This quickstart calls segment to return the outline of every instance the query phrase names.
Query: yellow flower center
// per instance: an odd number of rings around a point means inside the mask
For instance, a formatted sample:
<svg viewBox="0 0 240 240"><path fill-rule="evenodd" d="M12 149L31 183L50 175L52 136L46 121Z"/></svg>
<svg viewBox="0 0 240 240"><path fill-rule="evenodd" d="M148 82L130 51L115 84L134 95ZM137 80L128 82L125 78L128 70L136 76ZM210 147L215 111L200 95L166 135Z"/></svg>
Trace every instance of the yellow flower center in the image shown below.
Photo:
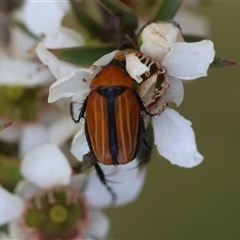
<svg viewBox="0 0 240 240"><path fill-rule="evenodd" d="M55 223L63 223L68 217L68 211L65 206L58 204L55 205L50 209L49 214L50 219Z"/></svg>

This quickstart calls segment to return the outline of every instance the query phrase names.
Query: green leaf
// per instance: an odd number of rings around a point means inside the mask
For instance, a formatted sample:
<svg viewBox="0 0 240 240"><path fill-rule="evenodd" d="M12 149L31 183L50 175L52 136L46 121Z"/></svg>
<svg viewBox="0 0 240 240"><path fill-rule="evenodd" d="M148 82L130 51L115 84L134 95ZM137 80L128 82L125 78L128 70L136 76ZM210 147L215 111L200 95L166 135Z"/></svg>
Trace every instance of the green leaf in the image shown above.
<svg viewBox="0 0 240 240"><path fill-rule="evenodd" d="M30 37L37 41L41 41L41 37L38 36L33 33L21 22L15 19L11 18L9 20L10 22L18 27L26 34Z"/></svg>
<svg viewBox="0 0 240 240"><path fill-rule="evenodd" d="M160 21L169 20L173 18L180 6L182 1L180 0L164 0L164 1L161 6L158 10L154 18L153 19L154 23L156 21Z"/></svg>
<svg viewBox="0 0 240 240"><path fill-rule="evenodd" d="M214 60L210 65L210 67L216 67L214 68L219 67L232 66L237 65L237 63L223 59L224 58L215 57Z"/></svg>
<svg viewBox="0 0 240 240"><path fill-rule="evenodd" d="M12 126L10 125L14 124L14 122L10 122L6 123L1 123L0 126L0 131L1 131L7 127Z"/></svg>
<svg viewBox="0 0 240 240"><path fill-rule="evenodd" d="M54 49L49 49L52 53L60 59L77 65L86 66L91 66L93 62L94 62L104 55L117 49L117 45L115 44L108 44L110 45L98 46L87 46L70 48Z"/></svg>
<svg viewBox="0 0 240 240"><path fill-rule="evenodd" d="M98 37L103 35L106 34L106 29L99 23L94 20L86 11L83 7L83 3L79 2L75 2L74 0L70 0L72 7L77 18L83 27L93 36L98 36Z"/></svg>
<svg viewBox="0 0 240 240"><path fill-rule="evenodd" d="M18 182L22 179L22 177L19 170L20 162L20 160L16 158L11 157L1 154L0 155L0 184L9 189L13 189Z"/></svg>
<svg viewBox="0 0 240 240"><path fill-rule="evenodd" d="M118 0L111 1L109 0L98 0L99 4L103 6L107 11L113 15L120 17L121 21L121 26L120 26L123 33L131 33L138 27L138 23L137 19L132 10L130 7L126 5L122 2Z"/></svg>

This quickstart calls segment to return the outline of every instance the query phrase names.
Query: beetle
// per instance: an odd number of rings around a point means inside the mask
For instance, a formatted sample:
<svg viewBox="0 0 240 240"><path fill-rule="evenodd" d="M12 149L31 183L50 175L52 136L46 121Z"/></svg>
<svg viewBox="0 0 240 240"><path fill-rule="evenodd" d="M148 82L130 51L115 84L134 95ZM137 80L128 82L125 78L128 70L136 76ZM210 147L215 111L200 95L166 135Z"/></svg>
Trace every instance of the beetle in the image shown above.
<svg viewBox="0 0 240 240"><path fill-rule="evenodd" d="M132 161L136 156L143 142L144 145L149 153L151 149L143 137L145 131L144 120L144 114L152 115L146 111L146 109L140 97L133 87L134 82L125 69L125 62L114 60L107 65L104 66L100 72L94 77L90 85L91 90L88 96L84 101L77 118L74 118L73 107L74 102L71 103L71 115L74 122L79 123L81 118L85 118L85 131L86 139L88 143L90 151L83 156L83 170L92 166L94 166L101 181L107 188L115 200L117 198L107 183L103 172L98 164L113 165L126 164ZM143 161L148 162L149 158ZM146 156L150 157L150 153Z"/></svg>

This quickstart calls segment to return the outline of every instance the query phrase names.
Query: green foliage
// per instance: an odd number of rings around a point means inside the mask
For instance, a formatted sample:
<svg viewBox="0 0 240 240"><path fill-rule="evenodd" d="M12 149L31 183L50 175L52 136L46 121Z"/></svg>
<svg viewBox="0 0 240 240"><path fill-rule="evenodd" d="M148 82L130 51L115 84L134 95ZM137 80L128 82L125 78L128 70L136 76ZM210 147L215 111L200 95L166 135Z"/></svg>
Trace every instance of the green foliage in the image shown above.
<svg viewBox="0 0 240 240"><path fill-rule="evenodd" d="M87 9L84 8L83 2L77 2L73 0L70 0L72 7L77 18L80 23L90 34L92 36L98 37L103 35L107 33L105 28L102 24L98 22L87 13L88 12Z"/></svg>
<svg viewBox="0 0 240 240"><path fill-rule="evenodd" d="M49 50L60 59L70 62L77 65L86 66L91 66L93 62L97 60L104 55L108 53L117 49L117 45L115 44L107 44L109 45L97 46L86 46L70 48L54 49Z"/></svg>
<svg viewBox="0 0 240 240"><path fill-rule="evenodd" d="M12 190L15 186L22 178L22 177L19 170L20 162L20 160L16 158L15 158L0 154L0 184L4 186L5 188L10 189Z"/></svg>
<svg viewBox="0 0 240 240"><path fill-rule="evenodd" d="M165 0L162 4L161 6L156 13L157 14L153 17L152 21L160 21L169 20L173 18L180 6L182 1L180 0Z"/></svg>
<svg viewBox="0 0 240 240"><path fill-rule="evenodd" d="M138 26L137 19L133 12L131 8L126 5L122 2L118 0L113 1L99 0L97 1L112 15L120 18L120 22L119 27L122 33L132 33L137 27Z"/></svg>

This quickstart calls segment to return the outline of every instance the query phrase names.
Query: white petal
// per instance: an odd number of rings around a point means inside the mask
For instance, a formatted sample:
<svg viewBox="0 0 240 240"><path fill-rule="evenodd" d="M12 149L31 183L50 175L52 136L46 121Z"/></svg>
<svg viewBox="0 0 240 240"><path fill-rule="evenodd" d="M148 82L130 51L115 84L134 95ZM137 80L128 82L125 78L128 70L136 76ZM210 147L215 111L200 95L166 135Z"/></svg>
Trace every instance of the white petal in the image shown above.
<svg viewBox="0 0 240 240"><path fill-rule="evenodd" d="M172 109L167 108L160 116L153 117L153 123L155 143L157 147L159 154L166 158L173 164L183 167L190 168L195 166L201 163L204 157L198 152L196 144L194 131L191 127L191 122L182 117L179 113Z"/></svg>
<svg viewBox="0 0 240 240"><path fill-rule="evenodd" d="M9 26L10 36L10 42L9 49L11 49L11 56L14 58L24 59L29 59L33 57L36 57L35 51L33 51L36 46L38 42L38 40L31 37L27 34L21 29L17 26L13 24ZM16 20L23 23L24 21L24 14L22 8L23 7L18 7L11 12L11 17Z"/></svg>
<svg viewBox="0 0 240 240"><path fill-rule="evenodd" d="M25 156L22 161L21 168L21 172L24 177L31 182L36 185L40 187L45 188L51 187L57 185L65 185L69 184L71 177L72 170L66 158L57 146L52 144L44 144L34 149Z"/></svg>
<svg viewBox="0 0 240 240"><path fill-rule="evenodd" d="M162 61L164 58L169 52L169 48L163 47L165 46L155 44L150 42L146 42L142 44L140 48L140 51L150 57L157 61Z"/></svg>
<svg viewBox="0 0 240 240"><path fill-rule="evenodd" d="M21 157L31 150L44 143L50 142L49 141L49 136L48 129L42 124L28 124L22 128L22 131L20 137L19 147L20 155Z"/></svg>
<svg viewBox="0 0 240 240"><path fill-rule="evenodd" d="M86 140L85 131L84 125L81 125L81 129L80 130L75 136L72 143L71 149L71 153L80 161L84 160L83 159L83 155L89 152L89 149L88 144Z"/></svg>
<svg viewBox="0 0 240 240"><path fill-rule="evenodd" d="M8 57L4 52L1 52L0 59L0 67L1 65L0 74L0 84L3 85L19 85L28 86L45 85L50 83L53 79L53 77L49 70L41 63L39 62L21 59L16 59Z"/></svg>
<svg viewBox="0 0 240 240"><path fill-rule="evenodd" d="M37 40L31 37L24 32L17 26L11 26L10 31L10 42L11 56L14 58L29 60L31 60L36 57L35 49L38 42Z"/></svg>
<svg viewBox="0 0 240 240"><path fill-rule="evenodd" d="M66 116L61 118L57 121L53 122L49 128L49 134L50 142L60 146L63 144L75 134L79 128L79 126L78 125L74 123L69 114L69 116Z"/></svg>
<svg viewBox="0 0 240 240"><path fill-rule="evenodd" d="M11 239L10 236L9 236L5 233L4 232L0 232L0 240L4 240Z"/></svg>
<svg viewBox="0 0 240 240"><path fill-rule="evenodd" d="M140 91L139 93L140 97L143 97L147 95L147 94L151 94L151 96L154 90L153 88L155 88L155 84L157 79L157 73L156 73L152 75L140 85ZM145 103L145 100L144 101Z"/></svg>
<svg viewBox="0 0 240 240"><path fill-rule="evenodd" d="M9 224L9 229L10 239L15 240L22 240L27 239L23 231L21 230L23 230L21 225L19 221L17 220L13 221Z"/></svg>
<svg viewBox="0 0 240 240"><path fill-rule="evenodd" d="M144 64L140 61L138 57L136 57L135 53L131 53L126 55L126 69L130 76L139 83L141 83L143 79L142 80L141 75L149 71L150 69Z"/></svg>
<svg viewBox="0 0 240 240"><path fill-rule="evenodd" d="M182 41L182 39L181 30L173 24L165 21L158 21L158 22L147 25L143 30L141 35L143 43L148 42L150 42L160 46L162 46L165 48L170 48L172 44L172 43Z"/></svg>
<svg viewBox="0 0 240 240"><path fill-rule="evenodd" d="M84 45L85 42L83 36L78 32L68 28L62 27L61 27L60 31L47 37L46 37L44 41L47 48L49 49L68 48L73 47L77 47L83 45Z"/></svg>
<svg viewBox="0 0 240 240"><path fill-rule="evenodd" d="M75 174L71 177L71 181L69 185L74 188L79 190L80 192L81 190L83 187L83 186L85 183L84 181L86 177L84 173L79 173L81 174Z"/></svg>
<svg viewBox="0 0 240 240"><path fill-rule="evenodd" d="M91 220L89 227L88 226L86 235L95 239L105 239L106 235L108 234L109 228L110 223L107 217L104 213L97 210L95 210L90 212L90 216Z"/></svg>
<svg viewBox="0 0 240 240"><path fill-rule="evenodd" d="M105 66L112 61L112 60L116 55L120 54L120 51L118 50L116 50L103 56L92 64L94 66Z"/></svg>
<svg viewBox="0 0 240 240"><path fill-rule="evenodd" d="M133 161L125 165L113 166L104 165L100 164L100 165L107 179L114 182L108 182L108 184L116 195L117 199L115 206L119 206L124 205L136 199L140 193L145 179L146 172L146 168L139 169L137 160L133 160ZM109 192L104 185L100 182L99 178L94 171L89 178L88 184L84 192L91 206L99 208L108 207L112 204L112 197Z"/></svg>
<svg viewBox="0 0 240 240"><path fill-rule="evenodd" d="M177 78L166 75L165 76L168 80L170 84L170 88L165 91L167 92L163 95L162 100L165 102L172 102L176 104L176 106L179 106L182 102L184 95L184 90L182 82Z"/></svg>
<svg viewBox="0 0 240 240"><path fill-rule="evenodd" d="M181 8L176 14L174 17L174 21L176 21L181 26L182 32L185 35L191 35L204 36L208 36L210 33L210 23L208 18L200 14L197 14L194 10L194 12L190 10ZM190 3L190 1L184 1L184 3ZM192 0L191 3L193 2Z"/></svg>
<svg viewBox="0 0 240 240"><path fill-rule="evenodd" d="M3 141L11 143L17 142L19 138L21 132L21 128L16 124L13 125L5 129L3 130L5 131L0 131L0 139ZM3 122L6 120L1 120L1 122Z"/></svg>
<svg viewBox="0 0 240 240"><path fill-rule="evenodd" d="M14 191L16 194L26 201L34 195L39 189L38 187L31 183L25 180L21 180L17 185Z"/></svg>
<svg viewBox="0 0 240 240"><path fill-rule="evenodd" d="M84 40L82 36L77 32L73 30L65 28L61 28L61 30L55 34L48 36L43 42L39 43L39 44L36 49L36 54L37 52L38 56L43 63L48 66L53 75L58 79L63 76L79 68L79 66L72 64L62 60L60 60L52 53L48 50L47 49L67 48L80 46L84 44Z"/></svg>
<svg viewBox="0 0 240 240"><path fill-rule="evenodd" d="M3 225L11 221L20 217L23 211L24 206L24 202L21 198L14 194L12 194L0 186L0 225Z"/></svg>
<svg viewBox="0 0 240 240"><path fill-rule="evenodd" d="M188 43L184 42L174 43L170 53L166 56L162 62L162 64L167 70L167 74L178 78L188 80L193 79L207 75L207 70L211 62L213 61L215 53L213 46L213 43L209 40L203 40L203 41L192 43Z"/></svg>
<svg viewBox="0 0 240 240"><path fill-rule="evenodd" d="M25 1L23 6L24 16L24 21L28 29L34 33L38 35L46 34L44 35L52 34L56 32L60 29L61 25L61 22L63 17L68 10L68 8L66 8L66 2L50 1L43 1L45 2L39 1L34 1L29 0ZM65 4L62 7L61 4Z"/></svg>
<svg viewBox="0 0 240 240"><path fill-rule="evenodd" d="M80 95L85 94L90 91L89 84L90 80L96 75L92 74L91 75L91 70L85 69L78 69L66 75L51 85L50 90L48 101L50 103L55 101L61 98L66 98L71 97L75 95ZM86 81L83 79L85 79L89 82L84 82Z"/></svg>

